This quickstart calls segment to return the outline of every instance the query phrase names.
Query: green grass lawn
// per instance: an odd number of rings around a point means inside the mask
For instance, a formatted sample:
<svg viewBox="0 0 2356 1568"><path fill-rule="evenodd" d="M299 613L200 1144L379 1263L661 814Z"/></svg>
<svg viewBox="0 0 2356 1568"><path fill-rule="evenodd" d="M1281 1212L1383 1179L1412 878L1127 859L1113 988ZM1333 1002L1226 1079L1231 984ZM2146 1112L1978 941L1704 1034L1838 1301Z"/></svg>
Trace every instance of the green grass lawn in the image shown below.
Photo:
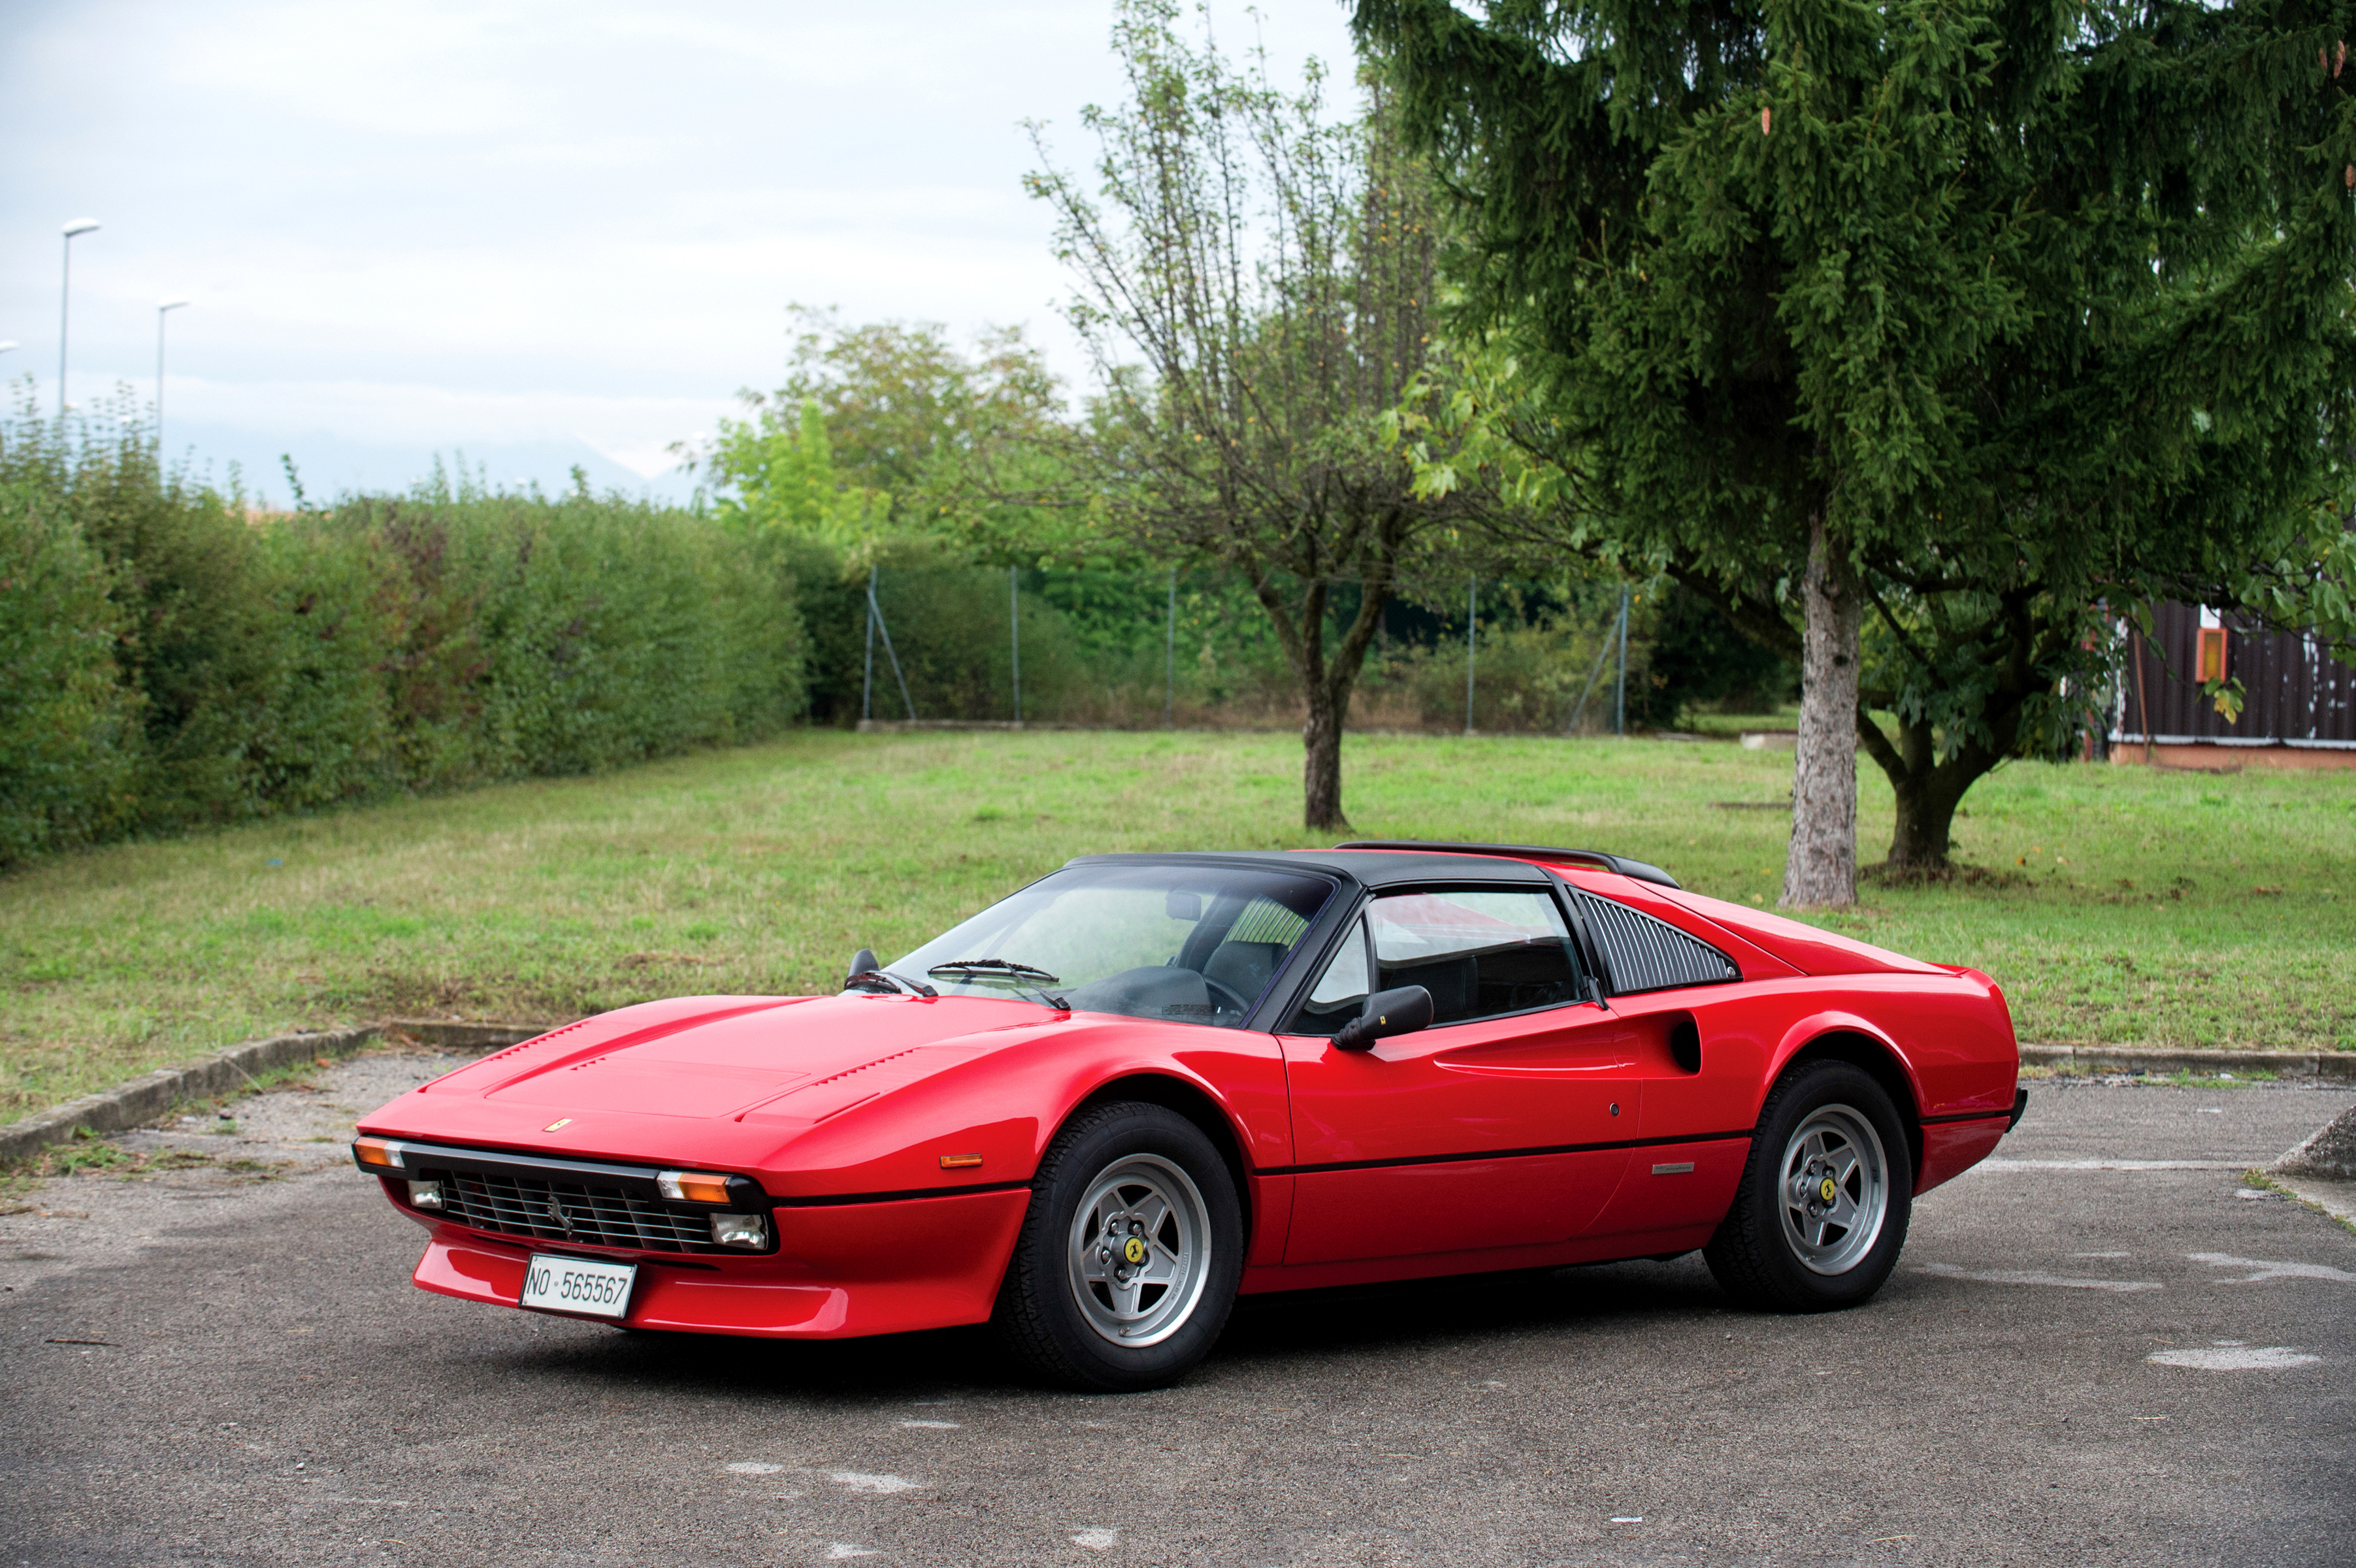
<svg viewBox="0 0 2356 1568"><path fill-rule="evenodd" d="M601 778L518 785L64 857L0 880L0 1122L220 1045L273 1031L406 1014L552 1021L667 993L829 989L860 945L889 957L1072 854L1106 850L1298 846L1328 841L1298 829L1300 746L1290 736L1045 732L859 736L811 731L772 745L691 757ZM2120 768L2012 765L1974 789L1959 826L1964 859L2001 877L1927 889L1869 888L1864 908L1823 923L1919 956L1983 967L2003 983L2029 1041L2356 1048L2356 772L2212 776ZM1347 743L1344 799L1361 835L1499 840L1606 848L1662 864L1700 892L1772 907L1788 823L1774 805L1787 792L1791 757L1717 743L1364 736ZM1876 770L1864 765L1860 835L1868 859L1888 843L1890 797Z"/></svg>

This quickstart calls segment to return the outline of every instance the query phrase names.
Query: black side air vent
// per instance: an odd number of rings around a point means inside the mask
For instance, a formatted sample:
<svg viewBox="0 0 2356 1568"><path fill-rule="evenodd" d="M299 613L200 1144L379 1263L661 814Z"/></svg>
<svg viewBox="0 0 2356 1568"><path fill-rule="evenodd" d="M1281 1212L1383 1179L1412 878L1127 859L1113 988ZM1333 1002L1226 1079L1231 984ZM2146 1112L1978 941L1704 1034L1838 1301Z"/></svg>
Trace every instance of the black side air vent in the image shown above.
<svg viewBox="0 0 2356 1568"><path fill-rule="evenodd" d="M1602 949L1608 972L1608 986L1612 994L1630 994L1690 985L1721 983L1740 979L1740 969L1725 953L1669 924L1613 901L1573 886L1567 889Z"/></svg>

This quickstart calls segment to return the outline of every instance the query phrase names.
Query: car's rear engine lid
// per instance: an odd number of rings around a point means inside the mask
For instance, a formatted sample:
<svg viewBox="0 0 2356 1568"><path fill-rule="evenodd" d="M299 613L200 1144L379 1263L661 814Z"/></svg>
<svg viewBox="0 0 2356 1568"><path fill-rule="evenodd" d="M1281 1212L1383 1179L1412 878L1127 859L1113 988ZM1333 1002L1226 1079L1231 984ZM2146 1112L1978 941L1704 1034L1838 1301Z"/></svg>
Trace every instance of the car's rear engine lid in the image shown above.
<svg viewBox="0 0 2356 1568"><path fill-rule="evenodd" d="M1663 896L1709 921L1728 929L1808 975L1890 972L1944 975L1950 972L1939 966L1780 916L1682 890Z"/></svg>

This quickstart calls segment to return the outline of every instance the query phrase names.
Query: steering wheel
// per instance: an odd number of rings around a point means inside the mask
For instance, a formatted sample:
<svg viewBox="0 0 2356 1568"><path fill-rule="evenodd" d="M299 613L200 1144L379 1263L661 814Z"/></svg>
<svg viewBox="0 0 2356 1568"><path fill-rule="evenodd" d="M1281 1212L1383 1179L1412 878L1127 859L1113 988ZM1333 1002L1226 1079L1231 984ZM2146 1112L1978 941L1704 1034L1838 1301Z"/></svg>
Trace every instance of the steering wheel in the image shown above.
<svg viewBox="0 0 2356 1568"><path fill-rule="evenodd" d="M1223 1004L1223 1010L1231 1011L1239 1015L1249 1011L1250 1001L1223 983L1205 974L1201 977L1205 985L1214 994L1213 1001L1218 1004L1222 995L1232 1004Z"/></svg>

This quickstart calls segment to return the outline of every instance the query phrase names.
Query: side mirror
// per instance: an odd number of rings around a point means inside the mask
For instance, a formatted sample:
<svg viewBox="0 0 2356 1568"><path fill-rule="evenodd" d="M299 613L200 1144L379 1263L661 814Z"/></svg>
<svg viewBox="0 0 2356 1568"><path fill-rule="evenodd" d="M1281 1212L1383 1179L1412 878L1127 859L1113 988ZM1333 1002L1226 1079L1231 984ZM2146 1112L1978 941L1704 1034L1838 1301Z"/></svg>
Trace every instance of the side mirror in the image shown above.
<svg viewBox="0 0 2356 1568"><path fill-rule="evenodd" d="M1333 1038L1334 1047L1344 1050L1368 1049L1376 1040L1421 1030L1432 1023L1436 1007L1430 991L1420 985L1410 985L1376 993L1368 997L1363 1015L1345 1024Z"/></svg>
<svg viewBox="0 0 2356 1568"><path fill-rule="evenodd" d="M862 947L853 955L847 975L853 977L862 973L876 971L880 966L873 951Z"/></svg>

